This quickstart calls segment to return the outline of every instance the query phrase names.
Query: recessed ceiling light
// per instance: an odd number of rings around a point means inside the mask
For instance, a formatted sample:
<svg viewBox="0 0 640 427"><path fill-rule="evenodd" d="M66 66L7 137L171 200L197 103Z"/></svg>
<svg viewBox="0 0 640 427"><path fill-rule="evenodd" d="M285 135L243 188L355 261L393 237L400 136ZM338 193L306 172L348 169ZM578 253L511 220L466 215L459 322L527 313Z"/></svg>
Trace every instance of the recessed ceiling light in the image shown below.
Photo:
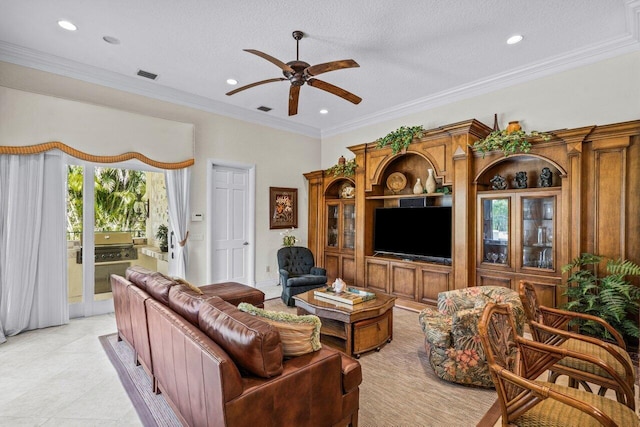
<svg viewBox="0 0 640 427"><path fill-rule="evenodd" d="M328 110L326 109L322 109L318 112L321 114L328 114Z"/></svg>
<svg viewBox="0 0 640 427"><path fill-rule="evenodd" d="M519 35L515 35L508 38L507 43L508 44L510 45L518 43L522 41L523 40L523 36L518 34Z"/></svg>
<svg viewBox="0 0 640 427"><path fill-rule="evenodd" d="M103 39L107 43L116 45L120 44L120 40L115 37L109 36L104 36Z"/></svg>
<svg viewBox="0 0 640 427"><path fill-rule="evenodd" d="M226 80L226 83L230 85L235 85L239 82L237 80L233 79L232 80L231 78Z"/></svg>
<svg viewBox="0 0 640 427"><path fill-rule="evenodd" d="M69 31L75 31L77 30L77 26L70 22L65 20L61 20L57 22L60 27Z"/></svg>

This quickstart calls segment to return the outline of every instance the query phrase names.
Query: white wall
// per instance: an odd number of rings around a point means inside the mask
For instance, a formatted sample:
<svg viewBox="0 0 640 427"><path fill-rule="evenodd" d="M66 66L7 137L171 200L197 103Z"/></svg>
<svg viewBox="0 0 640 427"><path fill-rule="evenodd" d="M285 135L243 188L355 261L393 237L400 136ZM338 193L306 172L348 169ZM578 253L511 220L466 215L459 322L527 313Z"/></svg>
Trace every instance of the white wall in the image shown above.
<svg viewBox="0 0 640 427"><path fill-rule="evenodd" d="M2 87L0 87L0 116L3 120L0 129L0 145L15 146L25 146L58 141L75 149L89 154L101 156L112 156L130 152L138 152L156 161L165 162L180 162L193 159L194 149L194 125L187 123L181 123L84 103Z"/></svg>
<svg viewBox="0 0 640 427"><path fill-rule="evenodd" d="M294 234L301 239L301 244L306 244L308 209L307 184L302 174L320 168L320 141L317 139L236 120L178 105L160 101L8 63L0 62L0 86L85 102L195 125L195 163L192 175L191 212L203 212L208 217L206 210L206 159L214 158L256 165L256 282L277 280L277 268L276 253L282 242L279 230L269 230L268 212L269 186L298 188L299 227ZM206 254L206 241L190 241L190 261L187 278L195 284L206 284L207 259ZM190 234L206 234L206 221L191 223ZM0 127L9 116L0 109ZM265 272L268 265L271 273Z"/></svg>
<svg viewBox="0 0 640 427"><path fill-rule="evenodd" d="M345 147L372 142L403 125L412 126L421 124L427 129L474 118L492 127L495 113L497 112L501 130L505 128L508 121L519 120L525 130L547 131L593 125L602 125L640 119L640 52L635 52L516 85L489 93L359 129L331 137L322 138L322 168L330 167L341 154L350 159L355 156Z"/></svg>
<svg viewBox="0 0 640 427"><path fill-rule="evenodd" d="M0 62L0 85L13 88L96 104L195 125L195 162L193 178L191 212L206 212L206 159L211 158L256 164L257 187L256 210L256 278L258 282L277 279L275 254L281 243L280 230L268 230L268 186L295 187L299 189L299 228L294 234L306 245L308 196L306 181L301 174L335 164L339 156L354 157L346 147L373 141L399 126L421 124L429 128L474 118L492 126L494 113L498 113L502 128L511 120L519 120L525 129L541 131L620 122L640 118L640 54L633 53L560 73L393 120L383 122L322 140L261 126L64 77L11 64ZM206 283L206 241L191 241L188 279L197 284ZM205 222L191 225L192 234L206 234ZM271 273L266 273L266 266L271 266ZM0 110L0 127L3 118Z"/></svg>

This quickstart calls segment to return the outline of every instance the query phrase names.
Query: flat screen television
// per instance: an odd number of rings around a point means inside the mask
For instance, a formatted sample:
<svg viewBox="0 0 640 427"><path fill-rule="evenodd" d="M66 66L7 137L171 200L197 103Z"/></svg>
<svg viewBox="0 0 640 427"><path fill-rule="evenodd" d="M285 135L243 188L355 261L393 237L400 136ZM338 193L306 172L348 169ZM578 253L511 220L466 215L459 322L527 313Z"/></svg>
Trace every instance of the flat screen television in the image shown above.
<svg viewBox="0 0 640 427"><path fill-rule="evenodd" d="M452 211L450 206L430 206L428 207L412 207L376 208L374 214L374 253L395 255L404 259L421 260L451 264L452 228Z"/></svg>

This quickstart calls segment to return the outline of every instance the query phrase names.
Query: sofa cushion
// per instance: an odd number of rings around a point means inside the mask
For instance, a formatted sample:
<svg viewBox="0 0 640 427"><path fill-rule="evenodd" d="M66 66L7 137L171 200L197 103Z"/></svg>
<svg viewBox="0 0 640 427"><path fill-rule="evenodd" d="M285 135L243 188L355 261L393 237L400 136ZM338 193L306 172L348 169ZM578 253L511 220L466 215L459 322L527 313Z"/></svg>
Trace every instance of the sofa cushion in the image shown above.
<svg viewBox="0 0 640 427"><path fill-rule="evenodd" d="M198 316L199 328L211 338L231 356L236 364L254 375L265 378L270 378L281 374L283 370L283 360L282 345L278 331L273 327L255 316L242 311L218 297L211 297L201 304Z"/></svg>
<svg viewBox="0 0 640 427"><path fill-rule="evenodd" d="M207 297L192 290L189 287L182 284L177 284L169 288L168 300L170 308L194 325L198 326L198 313L204 300L211 297Z"/></svg>
<svg viewBox="0 0 640 427"><path fill-rule="evenodd" d="M171 278L179 284L187 287L192 291L200 295L204 294L202 290L198 287L192 284L186 280L182 278L178 277L173 277Z"/></svg>
<svg viewBox="0 0 640 427"><path fill-rule="evenodd" d="M316 315L297 315L289 313L269 311L254 307L252 304L242 303L237 306L240 310L259 317L276 328L279 332L282 343L284 356L289 357L298 356L321 349L320 337L321 321Z"/></svg>
<svg viewBox="0 0 640 427"><path fill-rule="evenodd" d="M126 279L134 284L141 289L146 290L147 286L147 281L150 276L157 273L153 271L140 266L135 265L127 268L125 275Z"/></svg>
<svg viewBox="0 0 640 427"><path fill-rule="evenodd" d="M169 291L171 287L177 285L176 282L160 273L155 272L147 278L146 285L146 290L152 297L161 302L165 305L169 306Z"/></svg>

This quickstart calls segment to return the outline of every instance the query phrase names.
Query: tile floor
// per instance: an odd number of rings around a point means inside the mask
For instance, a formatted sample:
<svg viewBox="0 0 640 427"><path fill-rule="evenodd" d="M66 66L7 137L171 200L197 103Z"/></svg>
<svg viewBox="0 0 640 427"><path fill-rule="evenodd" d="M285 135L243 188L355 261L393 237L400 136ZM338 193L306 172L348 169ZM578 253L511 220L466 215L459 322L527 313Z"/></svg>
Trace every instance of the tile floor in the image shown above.
<svg viewBox="0 0 640 427"><path fill-rule="evenodd" d="M66 325L25 332L13 337L9 337L6 343L0 345L0 426L138 426L142 425L134 409L98 339L102 335L116 332L115 318L113 314L73 319ZM276 284L258 287L265 293L265 299L280 297L281 289Z"/></svg>
<svg viewBox="0 0 640 427"><path fill-rule="evenodd" d="M142 425L116 373L97 337L117 331L113 313L89 318L72 319L67 325L26 332L9 338L6 343L0 345L0 426L138 426Z"/></svg>

